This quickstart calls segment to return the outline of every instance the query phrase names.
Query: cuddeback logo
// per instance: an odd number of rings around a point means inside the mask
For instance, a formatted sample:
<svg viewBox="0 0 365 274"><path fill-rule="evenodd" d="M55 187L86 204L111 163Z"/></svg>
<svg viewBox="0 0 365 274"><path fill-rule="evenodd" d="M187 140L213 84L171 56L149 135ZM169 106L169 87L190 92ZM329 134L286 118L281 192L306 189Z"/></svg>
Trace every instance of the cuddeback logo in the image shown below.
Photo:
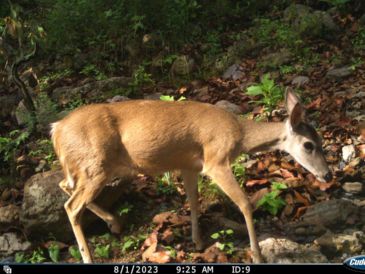
<svg viewBox="0 0 365 274"><path fill-rule="evenodd" d="M365 272L365 255L359 255L361 256L357 256L349 258L344 261L344 265L352 270L361 272Z"/></svg>

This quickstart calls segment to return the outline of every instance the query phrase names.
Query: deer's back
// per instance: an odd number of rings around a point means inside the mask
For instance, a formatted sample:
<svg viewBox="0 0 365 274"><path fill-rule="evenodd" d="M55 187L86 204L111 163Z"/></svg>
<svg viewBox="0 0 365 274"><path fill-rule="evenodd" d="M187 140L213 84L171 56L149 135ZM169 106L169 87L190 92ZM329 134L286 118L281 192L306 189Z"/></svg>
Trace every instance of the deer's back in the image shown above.
<svg viewBox="0 0 365 274"><path fill-rule="evenodd" d="M204 159L212 154L216 157L227 155L228 150L237 150L242 133L237 118L233 115L217 107L207 104L192 102L172 102L136 100L110 104L97 104L83 107L73 112L55 125L53 135L56 151L60 158L62 165L62 157L68 157L67 162L71 162L75 165L82 165L86 166L97 165L114 172L121 166L127 166L145 173L157 173L174 169L195 169L200 171L203 167Z"/></svg>

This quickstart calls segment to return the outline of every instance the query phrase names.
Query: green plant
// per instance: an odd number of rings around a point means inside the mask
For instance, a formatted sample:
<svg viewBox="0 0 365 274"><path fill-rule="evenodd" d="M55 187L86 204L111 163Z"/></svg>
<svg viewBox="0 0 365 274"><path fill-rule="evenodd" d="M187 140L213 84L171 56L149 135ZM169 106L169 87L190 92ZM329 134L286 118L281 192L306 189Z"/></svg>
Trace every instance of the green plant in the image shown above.
<svg viewBox="0 0 365 274"><path fill-rule="evenodd" d="M286 23L279 20L274 20L267 18L260 18L255 20L255 27L251 29L251 35L260 43L268 46L281 47L285 47L290 49L295 52L300 48L303 42L300 37L299 33L292 28Z"/></svg>
<svg viewBox="0 0 365 274"><path fill-rule="evenodd" d="M215 244L220 250L225 252L227 254L231 255L234 253L235 249L234 245L232 241L233 236L234 232L232 229L228 229L226 230L222 230L211 235L211 238L217 240L221 240Z"/></svg>
<svg viewBox="0 0 365 274"><path fill-rule="evenodd" d="M176 259L177 253L176 249L173 247L169 246L165 246L165 249L169 252L169 256L174 259Z"/></svg>
<svg viewBox="0 0 365 274"><path fill-rule="evenodd" d="M282 75L289 74L295 72L296 70L294 66L284 65L283 65L279 67L279 70Z"/></svg>
<svg viewBox="0 0 365 274"><path fill-rule="evenodd" d="M139 234L135 236L133 235L129 236L125 236L123 239L123 244L122 242L121 249L123 253L124 253L129 250L136 250L140 245L147 237L147 235L145 234Z"/></svg>
<svg viewBox="0 0 365 274"><path fill-rule="evenodd" d="M284 183L274 182L273 181L271 188L271 192L268 193L261 198L257 203L257 208L261 207L266 211L275 216L281 208L285 206L286 204L285 200L284 200L280 197L279 196L281 192L281 190L286 189L287 189L287 187Z"/></svg>
<svg viewBox="0 0 365 274"><path fill-rule="evenodd" d="M175 99L173 96L165 95L161 95L160 98L160 100L165 101L175 101ZM182 96L177 100L176 101L183 101L187 99L183 96Z"/></svg>
<svg viewBox="0 0 365 274"><path fill-rule="evenodd" d="M364 27L360 27L362 28L359 28L355 36L352 40L352 42L354 49L359 50L364 50L365 48L365 29Z"/></svg>
<svg viewBox="0 0 365 274"><path fill-rule="evenodd" d="M78 261L81 261L82 257L81 258L81 254L78 248L79 247L74 246L70 246L69 249L69 253L72 257Z"/></svg>
<svg viewBox="0 0 365 274"><path fill-rule="evenodd" d="M152 75L146 72L145 67L145 65L140 65L133 73L132 77L132 81L128 84L129 92L127 92L132 94L134 93L144 85L153 84L154 84L154 82L152 78Z"/></svg>
<svg viewBox="0 0 365 274"><path fill-rule="evenodd" d="M66 107L65 105L65 110L67 111L71 111L86 104L86 101L84 99L78 98L76 99L75 99L67 103Z"/></svg>
<svg viewBox="0 0 365 274"><path fill-rule="evenodd" d="M32 150L29 152L29 156L35 157L39 157L44 159L45 161L46 159L47 164L50 165L56 160L56 156L54 152L52 141L48 139L41 139L36 141L36 147Z"/></svg>
<svg viewBox="0 0 365 274"><path fill-rule="evenodd" d="M101 244L97 244L94 251L95 252L95 256L101 258L109 258L110 256L110 244L105 245Z"/></svg>
<svg viewBox="0 0 365 274"><path fill-rule="evenodd" d="M242 162L246 157L245 153L238 158L236 160L232 165L232 169L233 173L235 176L237 180L240 184L242 186L245 180L245 168L242 163Z"/></svg>
<svg viewBox="0 0 365 274"><path fill-rule="evenodd" d="M283 91L281 87L275 84L274 80L270 79L270 74L265 74L262 78L260 84L251 86L247 88L246 93L247 95L254 96L262 96L262 99L253 102L257 104L263 104L265 107L266 111L271 112L275 107L278 103L279 101L283 99Z"/></svg>
<svg viewBox="0 0 365 274"><path fill-rule="evenodd" d="M363 58L358 57L356 58L352 58L351 61L351 66L350 66L352 70L355 70L365 62L361 59Z"/></svg>
<svg viewBox="0 0 365 274"><path fill-rule="evenodd" d="M15 155L19 148L21 144L25 142L29 137L29 132L26 131L14 130L9 133L8 137L6 137L0 136L0 155L3 160L8 164L12 164L11 163L14 159Z"/></svg>
<svg viewBox="0 0 365 274"><path fill-rule="evenodd" d="M27 263L28 261L27 257L24 252L17 252L15 255L15 262L18 263Z"/></svg>
<svg viewBox="0 0 365 274"><path fill-rule="evenodd" d="M170 172L165 172L161 178L158 178L157 192L158 194L171 195L176 193L176 187L172 179L172 173Z"/></svg>
<svg viewBox="0 0 365 274"><path fill-rule="evenodd" d="M43 91L49 87L50 82L56 81L56 80L64 78L69 76L72 74L72 70L70 69L66 69L59 71L48 74L39 78L39 83L40 91Z"/></svg>
<svg viewBox="0 0 365 274"><path fill-rule="evenodd" d="M90 77L95 77L96 80L104 80L108 77L106 75L97 68L98 67L92 64L88 64L90 65L86 65L80 72L80 73Z"/></svg>
<svg viewBox="0 0 365 274"><path fill-rule="evenodd" d="M58 244L54 243L52 243L48 248L48 252L49 256L53 262L58 263L60 258L60 248Z"/></svg>
<svg viewBox="0 0 365 274"><path fill-rule="evenodd" d="M40 263L45 261L46 259L44 255L43 249L42 251L39 247L37 250L34 250L29 259L29 262L32 263Z"/></svg>
<svg viewBox="0 0 365 274"><path fill-rule="evenodd" d="M118 208L118 212L119 216L126 215L127 215L132 211L133 207L133 205L127 202L124 203L120 206Z"/></svg>

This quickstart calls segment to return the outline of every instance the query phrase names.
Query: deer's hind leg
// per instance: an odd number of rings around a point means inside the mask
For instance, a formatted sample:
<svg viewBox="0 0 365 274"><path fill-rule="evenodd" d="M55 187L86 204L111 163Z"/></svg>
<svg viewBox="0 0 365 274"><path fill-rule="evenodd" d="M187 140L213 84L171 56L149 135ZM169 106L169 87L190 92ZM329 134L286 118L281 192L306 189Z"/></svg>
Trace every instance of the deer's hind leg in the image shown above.
<svg viewBox="0 0 365 274"><path fill-rule="evenodd" d="M92 257L85 237L81 225L81 221L83 213L86 207L89 206L101 191L105 185L107 181L107 177L103 174L99 174L91 178L87 176L81 176L76 183L76 187L72 192L70 197L64 206L66 211L74 233L78 244L81 255L83 259L84 263L92 263Z"/></svg>
<svg viewBox="0 0 365 274"><path fill-rule="evenodd" d="M198 193L198 177L199 173L193 171L183 170L182 169L181 174L183 178L184 186L187 196L188 201L190 205L191 217L192 235L192 239L194 243L197 250L203 250L203 243L201 239L199 226L198 221L199 210Z"/></svg>
<svg viewBox="0 0 365 274"><path fill-rule="evenodd" d="M111 232L116 234L120 234L121 232L121 226L119 221L117 217L103 209L94 202L91 202L91 203L87 205L87 209L88 209L105 222L108 226ZM72 195L72 191L68 188L67 182L68 181L64 179L59 183L59 187L66 193L70 196Z"/></svg>

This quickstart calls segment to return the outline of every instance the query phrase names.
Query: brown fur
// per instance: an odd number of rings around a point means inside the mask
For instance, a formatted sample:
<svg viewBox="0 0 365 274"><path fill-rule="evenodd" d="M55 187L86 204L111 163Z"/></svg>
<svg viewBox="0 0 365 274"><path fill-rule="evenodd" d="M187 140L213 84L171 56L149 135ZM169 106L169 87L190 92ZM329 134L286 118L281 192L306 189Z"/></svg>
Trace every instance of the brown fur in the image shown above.
<svg viewBox="0 0 365 274"><path fill-rule="evenodd" d="M197 186L198 174L202 172L210 176L241 210L245 218L255 262L262 262L252 219L252 209L246 194L238 185L232 173L230 166L233 160L242 152L252 152L276 148L280 148L280 144L288 135L285 123L258 123L244 120L215 106L194 102L172 102L138 100L109 104L96 104L80 108L52 126L52 140L65 174L65 180L60 183L60 187L71 196L65 207L75 234L84 262L92 262L91 256L80 223L81 217L85 208L89 209L109 224L112 232L120 232L120 227L115 217L97 206L93 201L107 183L115 177L139 173L158 174L173 170L181 171L191 210L192 230L192 238L198 249L202 247L198 225L198 197Z"/></svg>

